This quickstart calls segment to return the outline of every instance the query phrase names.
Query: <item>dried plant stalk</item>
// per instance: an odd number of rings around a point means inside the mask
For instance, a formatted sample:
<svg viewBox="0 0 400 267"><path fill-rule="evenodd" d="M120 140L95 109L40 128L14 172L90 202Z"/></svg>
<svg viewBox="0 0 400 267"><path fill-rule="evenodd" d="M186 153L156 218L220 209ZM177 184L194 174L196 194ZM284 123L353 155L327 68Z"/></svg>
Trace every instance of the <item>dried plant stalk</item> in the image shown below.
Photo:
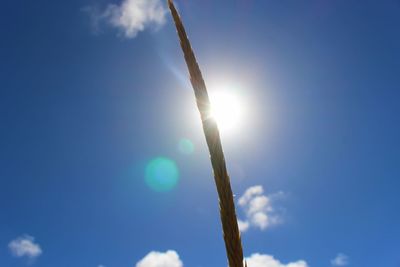
<svg viewBox="0 0 400 267"><path fill-rule="evenodd" d="M216 185L219 197L220 214L222 225L224 238L228 261L230 267L243 267L243 253L241 239L237 221L233 195L220 139L220 136L217 124L214 119L210 117L210 103L209 98L204 80L189 41L185 30L179 15L174 5L172 0L168 0L168 4L175 24L180 41L180 43L189 72L190 76L190 80L193 87L198 108L201 116L203 128L210 155Z"/></svg>

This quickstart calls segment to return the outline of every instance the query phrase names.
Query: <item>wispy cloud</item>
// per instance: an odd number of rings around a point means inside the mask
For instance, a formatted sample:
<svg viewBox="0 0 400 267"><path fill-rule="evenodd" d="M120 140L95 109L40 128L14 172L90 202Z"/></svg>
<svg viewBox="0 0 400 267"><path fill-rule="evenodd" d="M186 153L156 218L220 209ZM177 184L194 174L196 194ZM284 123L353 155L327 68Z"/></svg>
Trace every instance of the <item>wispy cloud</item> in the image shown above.
<svg viewBox="0 0 400 267"><path fill-rule="evenodd" d="M149 253L142 259L136 264L136 267L183 267L183 264L179 257L178 253L173 250L169 250L165 252L161 252L153 251Z"/></svg>
<svg viewBox="0 0 400 267"><path fill-rule="evenodd" d="M270 255L256 253L251 255L251 256L246 258L247 266L254 267L308 267L308 265L304 260L300 260L293 262L292 262L285 264L281 263L281 262Z"/></svg>
<svg viewBox="0 0 400 267"><path fill-rule="evenodd" d="M83 8L90 14L92 21L92 26L97 30L103 22L117 29L125 38L132 38L136 37L138 33L147 29L148 28L158 28L165 24L166 20L167 9L166 8L161 0L124 0L118 5L114 4L110 4L103 10L99 10L98 8L90 7Z"/></svg>
<svg viewBox="0 0 400 267"><path fill-rule="evenodd" d="M349 257L346 255L342 253L339 253L335 258L331 260L331 261L332 266L345 266L349 264Z"/></svg>
<svg viewBox="0 0 400 267"><path fill-rule="evenodd" d="M240 231L243 232L247 231L250 225L248 221L243 221L239 219L238 220L238 226Z"/></svg>
<svg viewBox="0 0 400 267"><path fill-rule="evenodd" d="M17 257L26 257L30 259L34 259L42 254L42 250L39 244L35 243L34 241L35 241L34 237L28 235L24 235L24 236L19 237L11 241L8 246L12 254Z"/></svg>
<svg viewBox="0 0 400 267"><path fill-rule="evenodd" d="M247 231L250 227L255 227L264 230L268 227L274 225L278 224L282 222L282 218L276 212L272 204L272 200L277 198L283 196L282 192L272 195L268 196L264 194L264 190L262 186L259 185L248 188L243 195L239 198L238 203L243 210L246 216L246 220L238 220L238 223L240 231L243 232Z"/></svg>

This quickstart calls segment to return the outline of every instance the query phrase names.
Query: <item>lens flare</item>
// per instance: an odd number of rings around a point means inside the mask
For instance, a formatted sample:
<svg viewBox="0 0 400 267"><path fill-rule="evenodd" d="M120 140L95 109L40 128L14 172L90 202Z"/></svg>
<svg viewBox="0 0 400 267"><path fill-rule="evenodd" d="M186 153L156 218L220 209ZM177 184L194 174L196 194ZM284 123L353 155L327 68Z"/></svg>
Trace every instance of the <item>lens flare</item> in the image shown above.
<svg viewBox="0 0 400 267"><path fill-rule="evenodd" d="M192 154L194 151L194 144L188 139L184 139L186 138L179 140L178 147L179 151L183 154L188 155Z"/></svg>
<svg viewBox="0 0 400 267"><path fill-rule="evenodd" d="M164 192L172 190L177 185L179 178L179 171L176 164L173 160L163 157L159 157L153 159L147 164L145 172L145 180L147 185L153 190L157 192Z"/></svg>

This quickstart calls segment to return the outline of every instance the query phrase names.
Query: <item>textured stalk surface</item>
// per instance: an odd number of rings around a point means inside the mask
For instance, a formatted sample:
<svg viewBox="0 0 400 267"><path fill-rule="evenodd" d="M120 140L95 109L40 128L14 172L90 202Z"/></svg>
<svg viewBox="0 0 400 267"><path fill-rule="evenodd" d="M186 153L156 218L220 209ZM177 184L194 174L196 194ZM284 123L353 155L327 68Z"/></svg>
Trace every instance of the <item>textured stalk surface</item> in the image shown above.
<svg viewBox="0 0 400 267"><path fill-rule="evenodd" d="M189 71L191 84L194 90L196 100L202 121L203 128L210 155L216 185L219 198L220 213L227 256L230 267L243 267L243 253L241 240L237 220L233 195L221 143L218 127L214 119L210 118L210 103L209 98L204 80L192 49L182 22L172 0L168 0L168 4L175 24L186 63Z"/></svg>

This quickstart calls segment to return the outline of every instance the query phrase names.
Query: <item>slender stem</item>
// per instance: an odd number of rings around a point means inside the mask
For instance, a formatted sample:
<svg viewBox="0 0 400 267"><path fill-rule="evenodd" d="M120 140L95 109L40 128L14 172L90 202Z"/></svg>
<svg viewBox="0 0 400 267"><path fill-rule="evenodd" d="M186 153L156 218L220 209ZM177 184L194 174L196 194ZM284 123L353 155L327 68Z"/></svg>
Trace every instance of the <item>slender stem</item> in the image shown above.
<svg viewBox="0 0 400 267"><path fill-rule="evenodd" d="M230 267L243 267L243 253L241 239L237 221L233 195L221 143L218 127L214 119L210 117L210 103L207 89L193 51L182 22L172 0L168 0L168 4L175 24L180 41L180 43L189 72L190 76L190 80L194 91L198 108L202 121L203 129L210 154L211 162L214 174L215 181L219 198L220 213L227 256Z"/></svg>

